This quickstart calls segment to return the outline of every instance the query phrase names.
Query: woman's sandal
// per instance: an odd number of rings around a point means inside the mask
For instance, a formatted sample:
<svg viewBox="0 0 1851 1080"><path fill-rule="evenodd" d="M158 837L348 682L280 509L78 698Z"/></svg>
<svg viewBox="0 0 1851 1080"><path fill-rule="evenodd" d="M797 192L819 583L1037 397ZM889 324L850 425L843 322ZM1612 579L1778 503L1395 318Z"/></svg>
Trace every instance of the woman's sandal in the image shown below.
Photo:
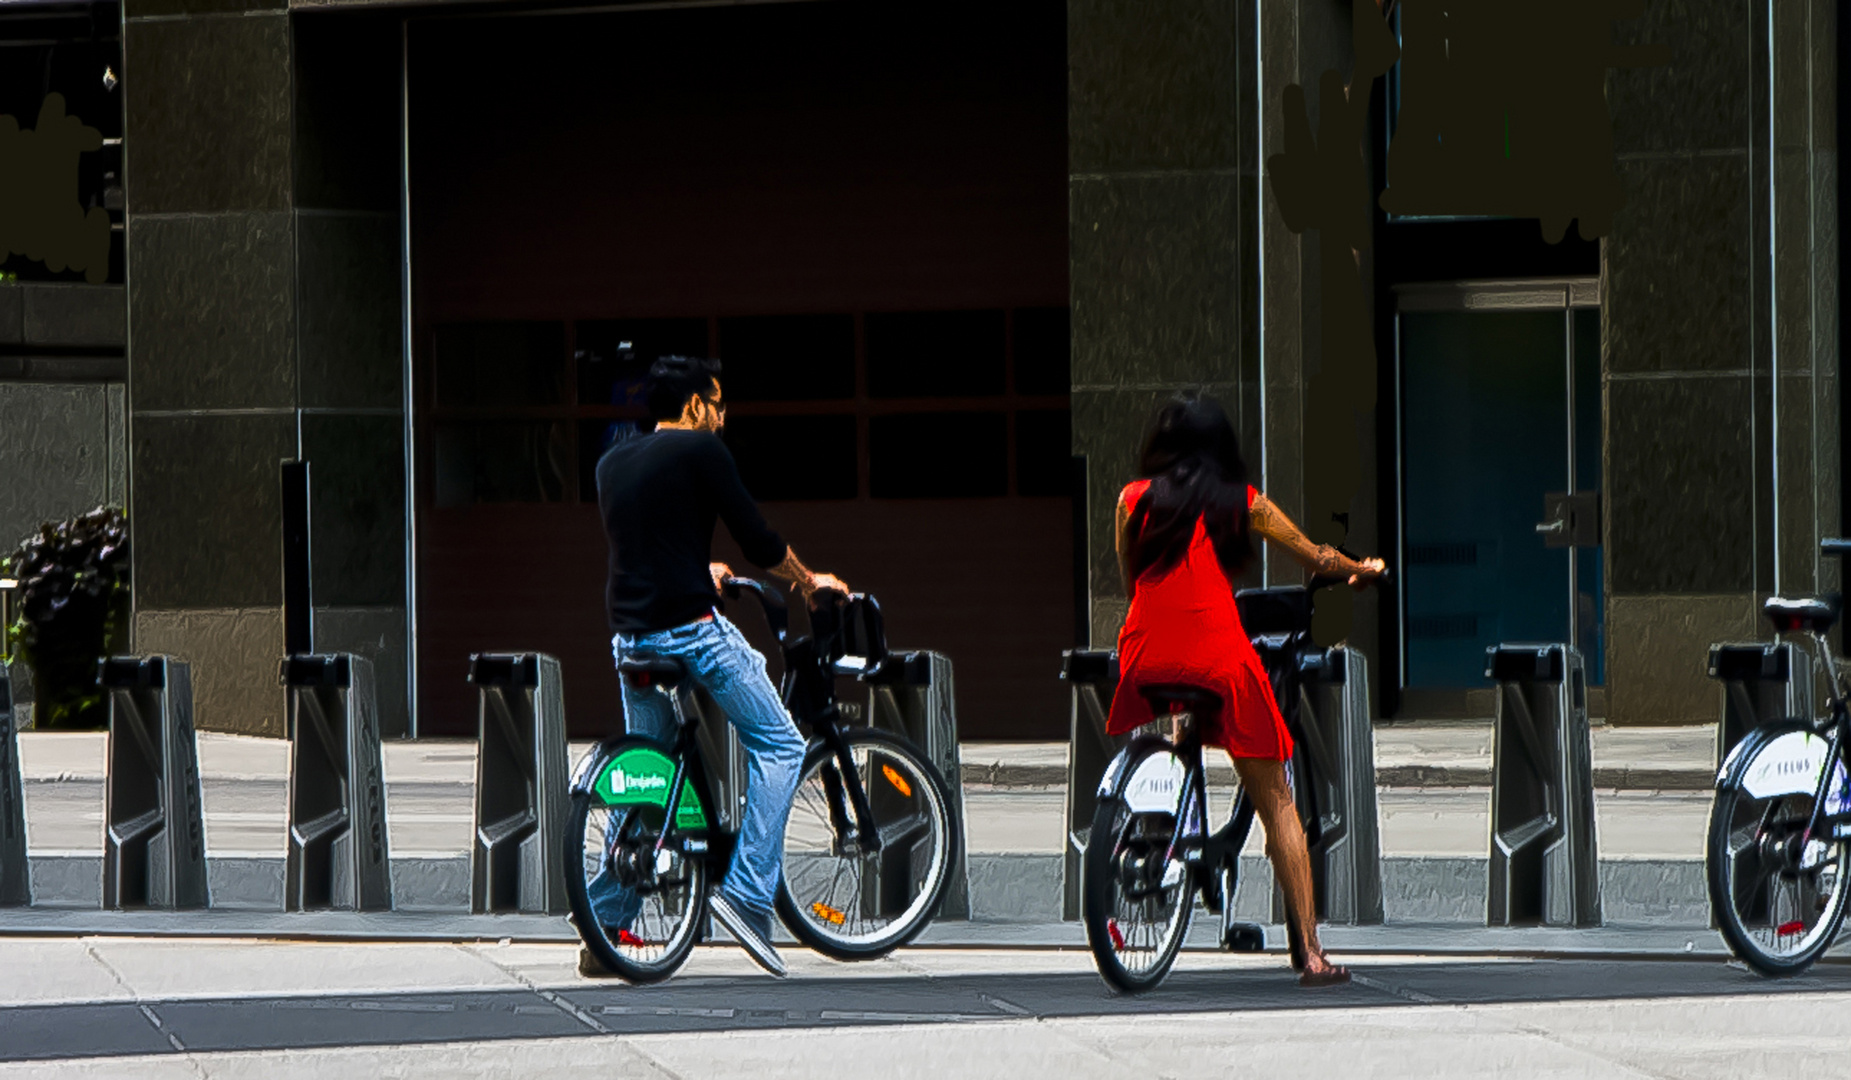
<svg viewBox="0 0 1851 1080"><path fill-rule="evenodd" d="M1299 980L1300 986L1306 988L1317 988L1349 984L1352 979L1351 972L1345 967L1332 964L1321 971L1315 972L1306 971L1301 974Z"/></svg>

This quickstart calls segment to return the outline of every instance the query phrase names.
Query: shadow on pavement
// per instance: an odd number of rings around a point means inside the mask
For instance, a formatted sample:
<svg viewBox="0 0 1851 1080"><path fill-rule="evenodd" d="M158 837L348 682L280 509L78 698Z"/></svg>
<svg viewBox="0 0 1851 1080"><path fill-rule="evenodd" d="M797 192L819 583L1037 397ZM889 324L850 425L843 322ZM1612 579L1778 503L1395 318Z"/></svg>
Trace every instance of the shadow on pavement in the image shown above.
<svg viewBox="0 0 1851 1080"><path fill-rule="evenodd" d="M1582 1001L1851 991L1851 967L1831 963L1799 979L1768 980L1720 962L1538 960L1490 963L1390 964L1359 966L1356 985L1317 991L1300 990L1287 969L1176 972L1156 992L1138 997L1113 996L1092 973L830 979L688 978L651 988L599 982L565 988L209 999L26 1006L0 1010L0 1061L211 1051L292 1049L579 1036L1091 1017L1292 1009Z"/></svg>

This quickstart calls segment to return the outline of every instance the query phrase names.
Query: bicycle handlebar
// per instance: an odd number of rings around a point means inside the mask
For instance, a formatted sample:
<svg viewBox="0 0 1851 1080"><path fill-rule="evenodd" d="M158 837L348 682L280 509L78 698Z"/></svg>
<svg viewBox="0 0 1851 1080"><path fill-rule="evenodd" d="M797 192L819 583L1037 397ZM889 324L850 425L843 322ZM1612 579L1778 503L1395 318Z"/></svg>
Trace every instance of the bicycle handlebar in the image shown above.
<svg viewBox="0 0 1851 1080"><path fill-rule="evenodd" d="M721 582L723 598L738 599L742 592L751 592L758 601L780 644L786 639L789 625L787 603L782 594L767 587L765 583L753 579L727 575Z"/></svg>

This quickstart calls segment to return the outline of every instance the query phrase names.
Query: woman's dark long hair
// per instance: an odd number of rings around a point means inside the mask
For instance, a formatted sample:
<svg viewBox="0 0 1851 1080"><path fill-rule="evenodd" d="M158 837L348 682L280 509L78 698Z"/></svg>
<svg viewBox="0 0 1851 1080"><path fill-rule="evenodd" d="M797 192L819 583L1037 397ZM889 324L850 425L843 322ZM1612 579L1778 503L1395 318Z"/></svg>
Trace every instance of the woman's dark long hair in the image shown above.
<svg viewBox="0 0 1851 1080"><path fill-rule="evenodd" d="M1133 581L1153 566L1164 571L1182 560L1191 541L1197 519L1202 520L1221 566L1230 579L1239 575L1254 557L1247 501L1248 474L1233 427L1222 408L1210 397L1185 393L1162 405L1154 418L1141 455L1139 474L1151 483L1131 511L1132 546L1128 560Z"/></svg>

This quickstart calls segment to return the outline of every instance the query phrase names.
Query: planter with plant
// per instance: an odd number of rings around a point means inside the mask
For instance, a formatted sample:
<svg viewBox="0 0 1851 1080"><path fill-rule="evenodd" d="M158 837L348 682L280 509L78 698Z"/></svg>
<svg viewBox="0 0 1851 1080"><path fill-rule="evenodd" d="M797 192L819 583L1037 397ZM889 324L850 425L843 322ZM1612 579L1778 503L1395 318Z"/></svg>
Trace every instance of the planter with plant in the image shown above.
<svg viewBox="0 0 1851 1080"><path fill-rule="evenodd" d="M98 660L125 640L129 595L128 536L125 515L113 508L100 508L61 523L48 523L11 554L0 559L0 576L18 580L12 603L13 624L5 629L12 643L13 661L31 666L36 701L35 726L43 728L100 728L107 723L106 699L97 682Z"/></svg>

